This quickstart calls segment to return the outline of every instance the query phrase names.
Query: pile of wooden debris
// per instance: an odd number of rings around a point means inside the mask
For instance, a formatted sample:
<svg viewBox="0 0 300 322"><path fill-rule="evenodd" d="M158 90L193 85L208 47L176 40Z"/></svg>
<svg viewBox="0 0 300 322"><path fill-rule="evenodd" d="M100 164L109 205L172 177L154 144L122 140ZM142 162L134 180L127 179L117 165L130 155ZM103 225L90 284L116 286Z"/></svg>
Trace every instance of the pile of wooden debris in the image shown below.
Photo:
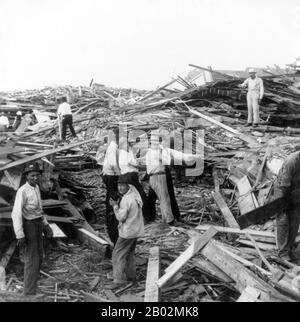
<svg viewBox="0 0 300 322"><path fill-rule="evenodd" d="M179 78L152 92L106 88L102 86L46 88L42 90L10 93L1 96L0 110L10 114L12 119L19 109L28 114L15 132L2 133L0 141L0 227L0 287L3 300L22 299L18 294L22 291L22 275L14 268L22 267L16 257L8 264L16 248L10 215L16 191L23 182L22 172L26 163L38 160L45 171L40 183L43 198L43 206L48 218L56 232L57 241L51 250L41 282L41 289L50 300L59 301L289 301L300 300L299 280L297 267L276 258L276 242L273 222L276 210L260 218L254 217L244 219L248 213L270 202L273 184L284 159L300 142L298 123L300 112L300 94L292 86L294 76L268 76L264 77L266 92L262 105L262 124L254 131L243 127L247 114L245 92L237 87L244 80L224 74L222 80L202 86L195 86L192 82ZM105 276L111 268L111 263L95 252L103 254L109 242L103 223L105 208L105 191L100 174L102 160L108 144L102 130L114 128L125 123L128 129L144 131L148 135L151 130L167 130L182 135L183 130L192 130L193 136L190 144L200 139L197 130L204 130L204 173L197 177L183 177L180 169L174 172L177 197L182 216L182 222L174 228L159 224L159 220L147 226L146 235L139 242L137 251L138 263L138 283L115 293L105 290L105 285L110 283ZM80 140L60 147L58 140L58 126L55 114L57 98L67 94L74 113L75 128ZM186 89L182 91L167 88L178 80ZM139 144L140 154L144 155L148 145Z"/></svg>

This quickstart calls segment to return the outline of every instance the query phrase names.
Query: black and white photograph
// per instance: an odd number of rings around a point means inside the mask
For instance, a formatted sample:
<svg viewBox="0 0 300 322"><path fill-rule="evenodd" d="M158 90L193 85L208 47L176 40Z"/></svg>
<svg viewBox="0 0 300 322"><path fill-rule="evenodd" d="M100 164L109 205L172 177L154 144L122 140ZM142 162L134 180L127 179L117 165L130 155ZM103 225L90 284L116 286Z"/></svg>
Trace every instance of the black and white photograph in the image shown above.
<svg viewBox="0 0 300 322"><path fill-rule="evenodd" d="M95 303L90 313L98 320L158 318L200 319L203 303L262 302L300 302L300 0L0 0L0 302Z"/></svg>

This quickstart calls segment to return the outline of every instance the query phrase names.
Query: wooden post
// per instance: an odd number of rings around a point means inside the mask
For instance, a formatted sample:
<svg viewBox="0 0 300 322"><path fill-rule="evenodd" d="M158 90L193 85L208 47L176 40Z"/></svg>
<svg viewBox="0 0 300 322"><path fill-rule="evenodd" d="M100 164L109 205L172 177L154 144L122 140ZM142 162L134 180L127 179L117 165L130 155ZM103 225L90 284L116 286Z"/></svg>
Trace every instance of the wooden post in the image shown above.
<svg viewBox="0 0 300 322"><path fill-rule="evenodd" d="M147 274L145 293L144 302L159 302L160 300L160 291L158 286L156 282L157 282L160 276L160 254L159 247L151 247L150 251Z"/></svg>

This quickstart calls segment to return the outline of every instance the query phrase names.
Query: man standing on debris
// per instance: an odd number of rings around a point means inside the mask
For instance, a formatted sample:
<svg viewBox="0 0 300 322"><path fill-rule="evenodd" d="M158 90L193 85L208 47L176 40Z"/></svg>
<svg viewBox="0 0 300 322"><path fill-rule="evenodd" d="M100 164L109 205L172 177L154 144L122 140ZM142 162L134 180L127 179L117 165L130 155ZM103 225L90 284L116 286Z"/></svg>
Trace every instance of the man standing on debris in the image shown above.
<svg viewBox="0 0 300 322"><path fill-rule="evenodd" d="M117 130L110 132L109 141L109 145L106 151L105 157L103 165L103 181L106 186L106 224L109 236L114 245L117 241L118 237L118 222L115 217L113 210L110 204L110 199L113 198L116 202L119 198L118 191L118 179L120 174L120 170L118 162L119 157L118 144L117 145L118 137L118 131Z"/></svg>
<svg viewBox="0 0 300 322"><path fill-rule="evenodd" d="M37 283L43 258L43 232L47 238L53 237L53 233L43 213L42 204L38 182L41 171L37 164L29 164L26 168L24 172L27 181L17 192L13 209L12 214L13 225L16 237L18 241L20 248L25 248L24 288L24 295L35 295L37 291Z"/></svg>
<svg viewBox="0 0 300 322"><path fill-rule="evenodd" d="M250 77L244 81L245 82L239 86L243 88L249 87L248 88L247 100L248 108L248 121L246 126L251 126L253 122L253 127L257 127L260 121L259 111L259 107L264 95L264 88L263 81L261 78L257 77L257 73L254 69L250 69L249 71Z"/></svg>
<svg viewBox="0 0 300 322"><path fill-rule="evenodd" d="M150 211L155 214L155 203L157 198L159 199L160 205L163 221L169 224L173 224L175 220L180 220L180 214L176 199L174 192L174 188L171 175L167 166L171 161L170 159L171 157L167 149L161 148L159 141L159 137L155 135L156 136L151 137L151 146L146 155L146 160L147 172L150 178L149 182L151 189L148 197L149 199Z"/></svg>
<svg viewBox="0 0 300 322"><path fill-rule="evenodd" d="M67 98L66 97L62 97L61 99L61 103L58 108L57 115L58 113L59 123L61 120L62 128L62 134L61 132L62 140L64 141L66 140L66 136L67 126L68 126L71 132L73 137L75 138L77 137L73 126L73 118L72 114L71 107L67 102Z"/></svg>
<svg viewBox="0 0 300 322"><path fill-rule="evenodd" d="M1 112L0 117L0 132L6 132L9 126L9 119L5 116L4 112Z"/></svg>
<svg viewBox="0 0 300 322"><path fill-rule="evenodd" d="M128 180L125 176L120 176L118 186L119 191L122 196L120 203L119 203L112 199L110 202L113 207L115 215L119 223L118 230L119 228L119 237L112 254L113 272L113 284L109 289L116 289L124 286L129 282L136 282L136 276L135 251L138 237L142 236L144 232L144 221L142 211L143 203L139 193L133 185L128 184Z"/></svg>
<svg viewBox="0 0 300 322"><path fill-rule="evenodd" d="M149 207L148 203L148 199L139 180L139 176L138 172L139 164L133 152L130 142L124 137L121 137L119 144L119 163L121 175L127 179L129 184L133 185L137 190L142 198L143 204L143 215L146 220L150 221L152 216L151 216Z"/></svg>
<svg viewBox="0 0 300 322"><path fill-rule="evenodd" d="M295 250L295 241L299 230L300 222L300 200L299 196L300 188L300 150L288 156L283 165L278 175L274 188L274 197L276 198L287 197L288 207L286 211L278 215L276 219L277 223L277 242L279 250L279 257L280 257L288 261L294 261L298 266L300 263L300 255Z"/></svg>

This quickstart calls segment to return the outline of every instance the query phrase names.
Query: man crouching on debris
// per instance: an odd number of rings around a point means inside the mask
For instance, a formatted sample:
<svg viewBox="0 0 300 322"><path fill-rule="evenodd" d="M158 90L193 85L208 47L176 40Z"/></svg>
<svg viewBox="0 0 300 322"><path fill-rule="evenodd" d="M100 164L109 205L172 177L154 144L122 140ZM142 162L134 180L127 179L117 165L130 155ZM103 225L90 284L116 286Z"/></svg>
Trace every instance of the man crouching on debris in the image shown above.
<svg viewBox="0 0 300 322"><path fill-rule="evenodd" d="M128 180L125 176L120 176L118 184L118 188L122 198L119 204L111 198L111 204L113 207L115 215L119 223L118 229L119 231L119 237L112 254L113 274L114 282L110 289L115 289L124 286L129 282L134 282L136 278L135 249L137 242L137 238L141 236L144 232L144 223L142 209L143 203L139 193L134 186L128 184Z"/></svg>
<svg viewBox="0 0 300 322"><path fill-rule="evenodd" d="M298 266L300 263L300 254L297 254L294 247L297 234L298 234L300 222L300 200L299 196L300 182L300 150L288 156L283 165L278 175L274 188L274 197L276 198L286 197L288 202L288 207L286 211L278 215L276 219L277 223L277 242L279 250L279 257L285 260L295 262Z"/></svg>
<svg viewBox="0 0 300 322"><path fill-rule="evenodd" d="M20 248L25 248L24 288L24 295L35 295L37 290L37 283L43 258L43 231L48 239L49 238L53 237L53 232L44 215L42 208L42 204L38 182L41 171L37 164L32 164L27 166L24 172L27 181L17 192L13 209L12 214L13 225L16 237Z"/></svg>

